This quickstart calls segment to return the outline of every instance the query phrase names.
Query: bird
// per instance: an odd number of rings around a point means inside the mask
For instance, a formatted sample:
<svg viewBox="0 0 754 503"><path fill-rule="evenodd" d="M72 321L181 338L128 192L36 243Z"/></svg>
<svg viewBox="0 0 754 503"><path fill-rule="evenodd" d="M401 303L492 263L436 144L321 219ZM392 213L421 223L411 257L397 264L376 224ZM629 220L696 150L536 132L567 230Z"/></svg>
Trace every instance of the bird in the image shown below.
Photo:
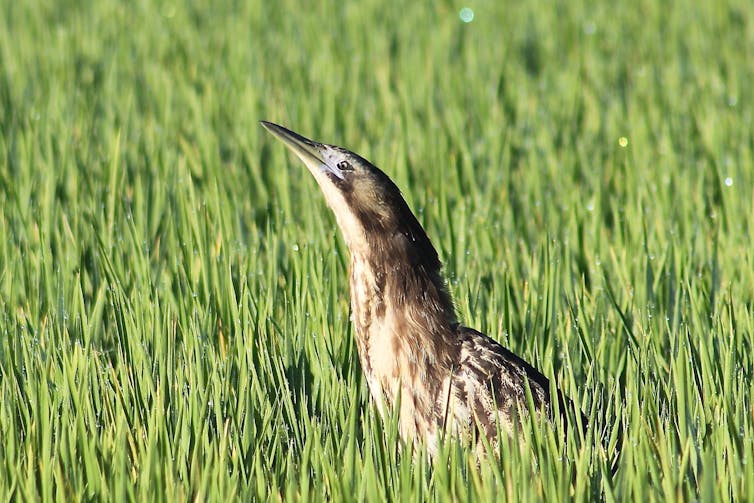
<svg viewBox="0 0 754 503"><path fill-rule="evenodd" d="M314 141L275 123L261 120L261 125L279 140L302 161L316 181L334 215L350 255L350 276L351 318L359 360L371 396L381 417L397 412L399 435L408 444L424 443L431 457L436 454L440 440L447 432L472 442L479 448L499 445L499 434L505 431L511 438L522 433L522 413L527 414L531 405L535 414L551 418L555 410L564 415L565 403L571 403L559 389L554 391L558 403L553 407L549 380L534 367L492 338L459 322L436 249L394 182L380 169L360 155L341 147Z"/></svg>

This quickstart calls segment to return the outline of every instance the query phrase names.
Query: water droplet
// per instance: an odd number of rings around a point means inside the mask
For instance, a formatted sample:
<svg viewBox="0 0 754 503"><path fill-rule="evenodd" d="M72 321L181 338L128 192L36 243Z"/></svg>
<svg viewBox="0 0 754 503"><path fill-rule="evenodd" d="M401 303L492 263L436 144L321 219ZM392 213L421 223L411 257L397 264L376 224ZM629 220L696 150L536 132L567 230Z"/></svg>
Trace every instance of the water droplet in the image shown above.
<svg viewBox="0 0 754 503"><path fill-rule="evenodd" d="M624 148L628 146L628 142L629 142L627 137L621 136L618 141L619 145L619 146Z"/></svg>
<svg viewBox="0 0 754 503"><path fill-rule="evenodd" d="M469 23L473 21L474 17L474 12L471 8L467 7L465 7L460 10L459 15L460 19L465 23Z"/></svg>
<svg viewBox="0 0 754 503"><path fill-rule="evenodd" d="M298 252L299 250L299 246L298 244L294 244L292 247L292 248L294 252Z"/></svg>
<svg viewBox="0 0 754 503"><path fill-rule="evenodd" d="M726 177L724 181L725 185L729 187L733 185L733 181L732 177Z"/></svg>

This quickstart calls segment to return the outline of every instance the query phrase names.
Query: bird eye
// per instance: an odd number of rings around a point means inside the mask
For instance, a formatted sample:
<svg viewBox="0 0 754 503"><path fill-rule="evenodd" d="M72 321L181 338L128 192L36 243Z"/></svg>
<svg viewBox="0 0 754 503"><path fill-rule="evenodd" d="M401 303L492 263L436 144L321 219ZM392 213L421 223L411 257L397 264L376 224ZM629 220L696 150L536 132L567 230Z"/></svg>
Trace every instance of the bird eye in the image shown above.
<svg viewBox="0 0 754 503"><path fill-rule="evenodd" d="M353 171L353 167L351 165L348 161L343 160L343 161L338 162L337 167L339 170L344 171Z"/></svg>

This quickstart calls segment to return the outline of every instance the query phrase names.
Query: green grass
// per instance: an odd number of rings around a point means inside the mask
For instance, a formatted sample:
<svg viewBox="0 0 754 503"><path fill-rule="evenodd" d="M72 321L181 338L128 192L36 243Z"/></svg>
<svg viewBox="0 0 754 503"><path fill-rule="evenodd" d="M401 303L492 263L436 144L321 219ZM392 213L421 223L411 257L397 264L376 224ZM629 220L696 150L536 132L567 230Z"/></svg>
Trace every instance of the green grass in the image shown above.
<svg viewBox="0 0 754 503"><path fill-rule="evenodd" d="M580 1L477 2L471 24L458 19L463 4L423 2L392 3L210 2L2 0L0 8L0 489L3 500L317 500L321 499L530 500L754 500L754 227L754 62L754 10L747 0L597 3ZM380 165L400 185L442 256L461 319L489 333L553 378L589 415L593 426L584 440L573 434L563 443L563 426L533 425L523 431L527 442L503 444L501 460L478 463L464 446L448 441L435 465L398 449L395 420L379 421L360 372L349 322L346 248L313 180L256 121L276 121L315 138L349 147ZM624 449L613 474L609 458L621 429Z"/></svg>

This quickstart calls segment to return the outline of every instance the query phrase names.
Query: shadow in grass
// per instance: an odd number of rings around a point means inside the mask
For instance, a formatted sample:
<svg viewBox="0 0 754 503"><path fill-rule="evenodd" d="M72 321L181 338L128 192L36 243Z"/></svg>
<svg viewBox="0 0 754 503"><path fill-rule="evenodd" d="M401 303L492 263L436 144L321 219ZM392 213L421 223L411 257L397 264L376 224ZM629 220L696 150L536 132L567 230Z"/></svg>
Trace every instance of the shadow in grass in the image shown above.
<svg viewBox="0 0 754 503"><path fill-rule="evenodd" d="M313 386L312 386L314 377L311 368L311 364L307 355L302 351L297 355L295 360L285 368L285 373L291 394L291 399L296 411L307 414L309 418L319 417L319 413L314 405Z"/></svg>

